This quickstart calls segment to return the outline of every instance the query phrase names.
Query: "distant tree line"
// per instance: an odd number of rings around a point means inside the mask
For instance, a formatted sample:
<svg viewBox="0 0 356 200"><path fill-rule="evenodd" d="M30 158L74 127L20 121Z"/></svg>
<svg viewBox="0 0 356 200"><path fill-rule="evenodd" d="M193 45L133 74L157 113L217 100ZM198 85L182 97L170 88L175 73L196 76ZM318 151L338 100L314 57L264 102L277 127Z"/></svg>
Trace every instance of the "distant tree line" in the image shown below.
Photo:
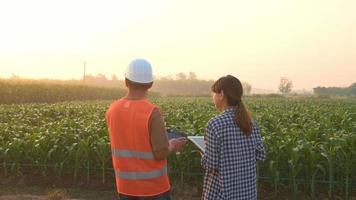
<svg viewBox="0 0 356 200"><path fill-rule="evenodd" d="M64 101L85 100L109 100L116 99L125 95L126 93L126 89L124 80L120 80L114 74L109 80L104 74L99 74L95 76L91 75L84 76L83 80L62 80L40 79L42 80L24 79L15 75L8 79L0 79L0 104L35 103L51 103ZM214 82L213 80L200 80L194 72L187 73L179 73L173 76L168 76L156 78L152 89L149 93L149 96L206 96L211 95L211 89L210 89ZM250 94L252 88L250 84L242 82L245 94Z"/></svg>
<svg viewBox="0 0 356 200"><path fill-rule="evenodd" d="M125 90L118 88L110 88L87 86L89 85L72 84L53 81L45 81L23 80L8 80L0 79L0 104L11 104L34 103L52 103L65 101L88 100L111 100L116 99L125 95Z"/></svg>
<svg viewBox="0 0 356 200"><path fill-rule="evenodd" d="M314 92L314 94L321 95L330 95L347 96L356 96L356 82L354 83L348 87L343 88L341 87L319 87L313 88Z"/></svg>
<svg viewBox="0 0 356 200"><path fill-rule="evenodd" d="M196 73L192 72L186 73L178 73L172 76L156 77L153 86L152 91L157 92L163 95L174 96L176 95L181 96L204 96L212 94L210 89L214 82L213 80L204 80L198 79ZM125 86L124 80L119 80L114 74L109 80L104 74L99 74L95 76L89 75L85 77L84 82L85 84L90 85L100 86L107 87L119 87L124 88ZM252 86L246 82L242 82L245 94L251 94Z"/></svg>

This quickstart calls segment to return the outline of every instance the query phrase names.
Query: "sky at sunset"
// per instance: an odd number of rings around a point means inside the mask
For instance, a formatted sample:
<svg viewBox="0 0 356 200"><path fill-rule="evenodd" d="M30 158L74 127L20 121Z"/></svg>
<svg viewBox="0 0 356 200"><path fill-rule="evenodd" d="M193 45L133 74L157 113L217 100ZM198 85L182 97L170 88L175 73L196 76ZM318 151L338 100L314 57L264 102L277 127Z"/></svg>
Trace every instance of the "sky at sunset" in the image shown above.
<svg viewBox="0 0 356 200"><path fill-rule="evenodd" d="M83 75L83 61L87 62L87 73L95 75L101 73L109 77L115 73L121 79L128 63L135 58L145 58L153 64L154 75L159 76L173 75L180 72L194 72L202 79L216 79L223 75L230 74L250 83L254 88L277 90L280 77L287 77L293 81L294 89L304 89L309 90L317 86L350 86L356 79L356 0L197 0L116 0L112 1L102 0L10 0L0 0L0 77L11 77L13 73L23 78L80 79Z"/></svg>

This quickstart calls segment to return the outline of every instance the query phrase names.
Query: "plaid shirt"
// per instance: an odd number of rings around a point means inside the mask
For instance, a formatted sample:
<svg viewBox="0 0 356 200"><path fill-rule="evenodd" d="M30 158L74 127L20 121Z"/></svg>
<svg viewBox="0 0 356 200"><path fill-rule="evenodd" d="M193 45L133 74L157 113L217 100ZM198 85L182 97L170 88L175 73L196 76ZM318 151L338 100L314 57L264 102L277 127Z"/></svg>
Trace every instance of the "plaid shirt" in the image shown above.
<svg viewBox="0 0 356 200"><path fill-rule="evenodd" d="M235 116L236 108L230 108L225 110L222 114L210 120L207 125L206 130L205 140L207 144L205 153L202 158L201 162L205 172L202 200L252 200L257 199L256 176L256 160L265 160L266 154L263 142L260 135L258 126L256 122L254 122L252 134L246 137L235 122Z"/></svg>

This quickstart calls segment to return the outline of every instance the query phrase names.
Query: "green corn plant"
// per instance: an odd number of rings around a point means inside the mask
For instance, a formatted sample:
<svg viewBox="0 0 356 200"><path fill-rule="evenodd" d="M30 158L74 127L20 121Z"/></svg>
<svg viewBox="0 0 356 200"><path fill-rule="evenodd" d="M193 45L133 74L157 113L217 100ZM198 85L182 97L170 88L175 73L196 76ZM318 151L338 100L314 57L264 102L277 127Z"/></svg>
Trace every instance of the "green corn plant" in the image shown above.
<svg viewBox="0 0 356 200"><path fill-rule="evenodd" d="M336 163L335 164L337 153L338 155L338 151L340 148L340 144L338 144L337 139L333 137L330 137L329 139L329 143L323 146L321 146L322 153L321 155L327 160L328 176L329 185L328 194L329 198L333 198L334 182L335 167Z"/></svg>
<svg viewBox="0 0 356 200"><path fill-rule="evenodd" d="M334 194L343 193L346 199L351 195L356 177L355 171L356 165L355 157L356 103L355 99L271 98L256 98L252 97L244 99L254 118L259 124L262 137L267 147L268 161L258 165L258 176L262 178L268 177L274 189L275 195L279 192L284 181L288 182L294 199L302 190L300 180L304 183L304 191L308 191L313 199L317 194L316 188L324 188L322 182L327 181L328 197L332 198ZM106 180L105 172L112 167L108 134L105 122L105 112L112 101L87 101L85 102L67 102L51 104L44 104L0 105L0 155L1 173L8 175L17 175L25 172L25 166L28 172L40 172L40 176L48 176L54 174L60 176L71 174L76 180L88 180L100 177L103 184ZM213 105L211 98L152 98L153 103L159 106L164 113L167 126L178 129L191 135L203 135L206 124L211 118L220 114ZM173 156L170 160L170 169L183 172L177 176L173 175L173 180L202 182L201 175L200 156L193 153L195 149L189 146L178 156Z"/></svg>

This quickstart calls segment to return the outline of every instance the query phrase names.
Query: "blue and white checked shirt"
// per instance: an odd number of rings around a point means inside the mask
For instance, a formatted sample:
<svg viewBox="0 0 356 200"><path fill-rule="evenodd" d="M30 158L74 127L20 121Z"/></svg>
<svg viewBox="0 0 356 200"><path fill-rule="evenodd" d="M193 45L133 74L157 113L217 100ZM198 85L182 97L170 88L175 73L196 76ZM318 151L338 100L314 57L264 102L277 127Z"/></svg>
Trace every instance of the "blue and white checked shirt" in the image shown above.
<svg viewBox="0 0 356 200"><path fill-rule="evenodd" d="M210 120L207 125L206 130L205 140L207 144L205 153L202 158L201 162L205 172L202 199L205 200L252 200L257 199L256 174L256 160L265 160L266 154L264 146L257 123L254 122L252 134L246 137L235 122L235 116L236 108L230 108L225 110L222 114Z"/></svg>

